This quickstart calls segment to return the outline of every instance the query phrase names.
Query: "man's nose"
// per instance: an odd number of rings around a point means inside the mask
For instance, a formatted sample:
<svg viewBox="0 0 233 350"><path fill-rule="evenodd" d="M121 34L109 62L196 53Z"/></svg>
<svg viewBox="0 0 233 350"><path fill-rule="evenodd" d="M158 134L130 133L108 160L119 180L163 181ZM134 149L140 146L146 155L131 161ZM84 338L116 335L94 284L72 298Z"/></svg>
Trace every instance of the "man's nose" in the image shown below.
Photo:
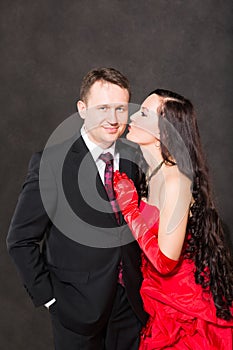
<svg viewBox="0 0 233 350"><path fill-rule="evenodd" d="M115 108L111 108L109 111L108 116L108 122L112 124L117 124L118 122L117 113Z"/></svg>

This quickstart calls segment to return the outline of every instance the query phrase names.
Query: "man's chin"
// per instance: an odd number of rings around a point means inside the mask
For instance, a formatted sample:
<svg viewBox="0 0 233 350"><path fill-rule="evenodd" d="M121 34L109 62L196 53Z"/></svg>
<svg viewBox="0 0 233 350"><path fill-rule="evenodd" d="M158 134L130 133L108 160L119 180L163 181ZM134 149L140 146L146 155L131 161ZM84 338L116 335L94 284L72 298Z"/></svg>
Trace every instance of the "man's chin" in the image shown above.
<svg viewBox="0 0 233 350"><path fill-rule="evenodd" d="M109 147L110 146L115 142L117 141L117 140L120 136L120 134L116 133L118 134L109 134L104 136L106 137L102 138L102 142Z"/></svg>
<svg viewBox="0 0 233 350"><path fill-rule="evenodd" d="M110 135L109 135L106 137L104 139L105 142L109 142L114 143L119 137L119 135L117 134L112 135L114 134Z"/></svg>

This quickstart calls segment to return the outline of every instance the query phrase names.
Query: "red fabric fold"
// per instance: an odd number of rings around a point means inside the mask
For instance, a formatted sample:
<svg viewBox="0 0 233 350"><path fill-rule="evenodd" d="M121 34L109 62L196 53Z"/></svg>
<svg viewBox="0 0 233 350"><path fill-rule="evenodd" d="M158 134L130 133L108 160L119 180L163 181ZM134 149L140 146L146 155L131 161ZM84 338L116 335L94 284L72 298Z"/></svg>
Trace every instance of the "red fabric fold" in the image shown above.
<svg viewBox="0 0 233 350"><path fill-rule="evenodd" d="M139 350L173 349L178 350L232 350L233 346L233 321L228 322L216 317L216 311L213 300L210 294L204 293L202 287L196 284L194 278L195 267L193 262L181 257L178 264L165 256L160 250L157 243L157 238L159 223L159 210L155 207L141 202L140 209L145 221L151 226L149 233L139 239L140 246L146 248L142 254L142 267L143 281L141 289L141 294L145 309L150 316L148 323L142 332ZM157 255L157 259L153 258ZM169 269L170 273L166 273Z"/></svg>

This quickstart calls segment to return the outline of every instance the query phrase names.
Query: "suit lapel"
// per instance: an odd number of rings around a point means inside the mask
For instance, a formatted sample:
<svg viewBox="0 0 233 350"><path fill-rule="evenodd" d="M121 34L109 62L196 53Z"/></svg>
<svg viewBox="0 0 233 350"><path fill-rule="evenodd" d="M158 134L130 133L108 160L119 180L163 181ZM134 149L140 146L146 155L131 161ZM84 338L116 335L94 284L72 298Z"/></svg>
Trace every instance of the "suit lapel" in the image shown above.
<svg viewBox="0 0 233 350"><path fill-rule="evenodd" d="M74 142L71 148L70 157L70 166L78 177L81 173L82 184L81 189L84 194L87 193L90 197L94 191L94 195L103 199L98 206L97 210L101 211L105 218L104 221L108 217L111 222L117 224L116 218L114 213L112 213L112 208L110 203L103 183L101 179L95 162L81 135L78 135L78 139ZM135 164L133 164L134 150L128 145L126 140L120 140L122 139L116 141L116 149L120 156L119 163L119 171L126 173L128 177L134 180L135 174ZM120 223L122 224L124 220L122 215L120 212ZM83 211L83 215L85 215L84 211L88 209L80 208L78 210ZM78 187L79 185L79 179L77 179ZM87 211L86 216L90 215ZM98 215L98 212L95 214Z"/></svg>
<svg viewBox="0 0 233 350"><path fill-rule="evenodd" d="M95 190L98 192L94 194L101 197L104 200L100 200L100 205L98 209L107 214L115 224L116 222L116 218L114 213L112 213L112 208L108 198L108 196L103 183L100 176L95 162L84 141L82 137L80 136L77 141L73 144L72 149L72 160L75 167L78 168L78 172L81 171L83 175L85 173L86 177L90 180L82 183L82 190L84 194L90 192L90 188L89 183L96 184Z"/></svg>

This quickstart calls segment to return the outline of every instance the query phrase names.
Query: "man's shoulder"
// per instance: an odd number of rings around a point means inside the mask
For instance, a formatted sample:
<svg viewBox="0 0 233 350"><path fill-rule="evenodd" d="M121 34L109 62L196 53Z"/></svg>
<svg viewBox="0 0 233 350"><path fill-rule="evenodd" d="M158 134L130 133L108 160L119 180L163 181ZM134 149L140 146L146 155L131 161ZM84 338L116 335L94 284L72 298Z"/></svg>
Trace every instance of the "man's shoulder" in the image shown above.
<svg viewBox="0 0 233 350"><path fill-rule="evenodd" d="M47 144L44 149L34 153L31 158L31 162L42 162L40 161L48 162L52 164L56 164L61 162L62 160L64 161L66 157L70 150L71 150L75 147L78 142L78 139L82 136L78 135L77 135L73 137L65 140L59 143L52 144Z"/></svg>

